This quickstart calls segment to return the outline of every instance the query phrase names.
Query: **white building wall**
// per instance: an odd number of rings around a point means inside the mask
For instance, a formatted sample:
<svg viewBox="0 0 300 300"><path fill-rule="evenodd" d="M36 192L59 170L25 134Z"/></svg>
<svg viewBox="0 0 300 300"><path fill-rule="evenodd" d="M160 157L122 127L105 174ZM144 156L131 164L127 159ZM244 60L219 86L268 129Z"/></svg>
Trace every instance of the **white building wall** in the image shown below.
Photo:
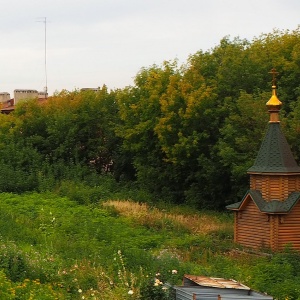
<svg viewBox="0 0 300 300"><path fill-rule="evenodd" d="M14 91L14 101L15 105L21 100L27 99L31 99L38 98L38 92L37 90L23 89L17 89L15 90Z"/></svg>
<svg viewBox="0 0 300 300"><path fill-rule="evenodd" d="M10 100L10 94L6 92L1 92L0 95L0 103L3 103L9 100Z"/></svg>
<svg viewBox="0 0 300 300"><path fill-rule="evenodd" d="M38 98L40 99L44 99L48 98L48 93L43 91L39 91L41 92L38 92Z"/></svg>

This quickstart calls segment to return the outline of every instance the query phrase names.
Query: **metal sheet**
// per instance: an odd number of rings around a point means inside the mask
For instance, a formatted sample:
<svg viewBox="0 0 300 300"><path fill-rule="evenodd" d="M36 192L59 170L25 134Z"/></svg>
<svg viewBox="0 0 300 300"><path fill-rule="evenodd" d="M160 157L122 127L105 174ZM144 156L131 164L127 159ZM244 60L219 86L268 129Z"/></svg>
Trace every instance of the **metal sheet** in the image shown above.
<svg viewBox="0 0 300 300"><path fill-rule="evenodd" d="M243 289L241 290L250 290L250 288L244 285L243 284L231 279L229 280L221 278L208 277L204 276L186 275L184 275L184 277L192 281L198 285L202 286L220 288Z"/></svg>

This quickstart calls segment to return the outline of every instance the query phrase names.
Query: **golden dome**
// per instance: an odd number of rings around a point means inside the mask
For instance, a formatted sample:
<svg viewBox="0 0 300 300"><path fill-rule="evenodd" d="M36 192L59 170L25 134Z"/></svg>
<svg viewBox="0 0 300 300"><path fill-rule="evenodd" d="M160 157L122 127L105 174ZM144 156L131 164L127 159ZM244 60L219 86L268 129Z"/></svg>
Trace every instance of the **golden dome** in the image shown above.
<svg viewBox="0 0 300 300"><path fill-rule="evenodd" d="M276 91L276 87L274 84L272 87L272 95L270 99L266 104L266 105L269 111L270 110L280 110L282 106L282 102L278 99Z"/></svg>

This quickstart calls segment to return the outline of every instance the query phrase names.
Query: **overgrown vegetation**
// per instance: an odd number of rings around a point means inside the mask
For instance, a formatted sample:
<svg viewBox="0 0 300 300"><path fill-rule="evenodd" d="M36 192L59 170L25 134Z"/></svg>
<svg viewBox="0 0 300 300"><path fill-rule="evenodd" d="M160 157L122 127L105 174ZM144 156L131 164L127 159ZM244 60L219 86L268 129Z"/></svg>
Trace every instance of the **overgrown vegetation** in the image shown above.
<svg viewBox="0 0 300 300"><path fill-rule="evenodd" d="M208 209L223 209L225 205L240 200L248 186L247 169L252 165L258 150L267 125L268 115L265 104L271 96L271 77L268 73L274 66L278 72L278 94L283 104L281 123L296 158L300 158L299 137L299 116L300 32L299 28L292 31L277 31L262 35L250 41L227 37L223 38L217 46L206 52L200 51L190 56L186 64L181 66L175 62L165 62L160 66L155 65L141 69L135 78L135 85L122 89L109 91L105 85L98 92L88 91L61 91L42 104L32 101L20 102L13 114L0 116L0 190L10 192L38 191L51 190L62 180L95 180L95 175L111 173L116 180L128 185L140 187L154 199Z"/></svg>
<svg viewBox="0 0 300 300"><path fill-rule="evenodd" d="M179 67L176 61L141 69L136 76L134 85L123 89L110 91L104 86L98 91L61 91L43 103L32 100L20 102L13 113L0 116L0 267L0 299L171 299L172 295L164 283L179 283L184 273L198 274L236 279L260 291L269 293L277 299L300 299L299 255L288 248L282 253L259 256L245 252L232 243L232 216L222 211L226 204L239 201L249 186L246 171L253 162L266 127L268 116L264 106L271 96L271 78L268 73L274 66L278 72L278 94L284 105L281 114L281 123L296 158L300 157L299 139L300 93L298 78L300 74L300 27L293 31L275 31L249 41L226 37L214 48L206 52L200 51L190 56L186 64Z"/></svg>
<svg viewBox="0 0 300 300"><path fill-rule="evenodd" d="M172 299L172 292L166 284L181 284L183 274L198 274L217 277L232 278L240 281L254 289L271 294L277 299L299 299L300 295L299 285L300 281L299 254L288 249L282 253L265 256L245 252L232 243L232 218L229 214L212 212L194 212L190 215L183 206L161 209L137 203L135 198L122 202L113 198L126 197L126 192L119 191L115 196L112 192L110 199L83 205L74 200L52 193L29 193L21 195L2 193L0 197L0 298L5 299L139 299ZM146 221L143 216L147 212Z"/></svg>

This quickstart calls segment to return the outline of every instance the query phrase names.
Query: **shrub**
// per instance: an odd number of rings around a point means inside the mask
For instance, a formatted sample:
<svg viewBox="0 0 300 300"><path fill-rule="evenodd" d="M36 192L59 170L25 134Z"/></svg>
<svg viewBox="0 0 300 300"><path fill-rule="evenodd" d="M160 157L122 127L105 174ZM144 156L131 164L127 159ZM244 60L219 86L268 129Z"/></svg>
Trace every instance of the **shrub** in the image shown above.
<svg viewBox="0 0 300 300"><path fill-rule="evenodd" d="M26 270L28 269L24 255L17 247L14 243L10 242L6 243L2 243L0 246L0 268L4 269L7 277L11 280L15 282L18 281L23 280L27 277Z"/></svg>
<svg viewBox="0 0 300 300"><path fill-rule="evenodd" d="M113 180L113 179L106 176L99 176L97 181L99 181L97 185L93 185L94 182L87 182L83 181L83 182L78 181L64 180L60 183L58 190L58 194L62 196L66 196L72 200L77 202L78 204L82 204L86 205L99 202L101 200L107 199L113 192L113 191L117 189L117 184Z"/></svg>
<svg viewBox="0 0 300 300"><path fill-rule="evenodd" d="M140 297L141 300L167 300L171 299L170 297L169 288L162 283L158 278L152 278L147 281L141 286Z"/></svg>
<svg viewBox="0 0 300 300"><path fill-rule="evenodd" d="M300 258L299 253L294 252L288 249L284 252L274 254L268 261L264 260L258 263L249 270L250 274L250 278L249 283L252 287L256 289L267 293L271 295L276 299L282 300L289 299L300 299L300 281L299 260Z"/></svg>

